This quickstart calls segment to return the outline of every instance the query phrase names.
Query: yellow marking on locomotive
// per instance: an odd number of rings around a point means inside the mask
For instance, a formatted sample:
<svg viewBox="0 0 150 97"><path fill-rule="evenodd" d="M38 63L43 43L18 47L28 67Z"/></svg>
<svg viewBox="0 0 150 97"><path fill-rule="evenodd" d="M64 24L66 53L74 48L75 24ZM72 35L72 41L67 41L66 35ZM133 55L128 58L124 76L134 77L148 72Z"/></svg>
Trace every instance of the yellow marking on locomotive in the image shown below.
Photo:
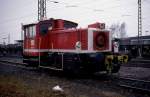
<svg viewBox="0 0 150 97"><path fill-rule="evenodd" d="M118 56L118 61L121 63L123 63L123 56L121 55Z"/></svg>
<svg viewBox="0 0 150 97"><path fill-rule="evenodd" d="M106 69L110 75L112 72L113 66L112 65L112 61L114 57L113 55L107 55L105 59L105 63Z"/></svg>
<svg viewBox="0 0 150 97"><path fill-rule="evenodd" d="M124 63L127 63L128 61L128 55L123 55L123 59Z"/></svg>
<svg viewBox="0 0 150 97"><path fill-rule="evenodd" d="M128 55L119 55L118 57L118 61L121 63L127 63L128 61Z"/></svg>

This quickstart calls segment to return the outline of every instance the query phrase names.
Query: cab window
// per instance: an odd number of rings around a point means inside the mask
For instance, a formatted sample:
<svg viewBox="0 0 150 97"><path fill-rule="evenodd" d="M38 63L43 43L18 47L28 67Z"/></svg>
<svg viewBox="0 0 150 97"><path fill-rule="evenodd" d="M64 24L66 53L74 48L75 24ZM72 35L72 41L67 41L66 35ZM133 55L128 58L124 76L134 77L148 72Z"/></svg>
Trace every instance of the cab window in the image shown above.
<svg viewBox="0 0 150 97"><path fill-rule="evenodd" d="M27 27L26 29L25 27L25 37L28 37L29 35L29 33L27 32L29 32Z"/></svg>
<svg viewBox="0 0 150 97"><path fill-rule="evenodd" d="M26 27L25 30L25 34L26 38L34 38L36 34L36 26L28 26L30 27Z"/></svg>
<svg viewBox="0 0 150 97"><path fill-rule="evenodd" d="M41 24L40 27L40 34L43 35L47 34L48 32L48 30L51 25L52 24Z"/></svg>

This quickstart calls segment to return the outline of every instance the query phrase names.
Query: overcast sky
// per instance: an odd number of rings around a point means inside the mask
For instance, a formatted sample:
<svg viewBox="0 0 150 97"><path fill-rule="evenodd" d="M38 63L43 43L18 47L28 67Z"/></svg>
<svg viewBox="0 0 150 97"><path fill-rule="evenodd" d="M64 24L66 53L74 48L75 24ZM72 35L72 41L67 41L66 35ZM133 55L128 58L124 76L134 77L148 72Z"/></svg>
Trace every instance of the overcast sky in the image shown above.
<svg viewBox="0 0 150 97"><path fill-rule="evenodd" d="M125 22L126 24L127 36L137 36L137 7L137 1L139 0L55 0L59 2L60 3L56 3L50 2L54 0L51 0L47 0L47 18L60 18L73 21L78 23L80 28L81 27L87 27L88 24L96 22L105 22L108 27L112 24ZM8 42L7 38L10 33L10 39L11 43L14 43L14 40L17 40L21 38L21 23L25 24L30 23L37 21L37 4L38 0L0 0L0 30L0 43L3 43L3 41ZM150 11L149 13L150 5L150 0L142 0L142 5L143 31L143 35L150 35L150 26L149 21L150 23Z"/></svg>

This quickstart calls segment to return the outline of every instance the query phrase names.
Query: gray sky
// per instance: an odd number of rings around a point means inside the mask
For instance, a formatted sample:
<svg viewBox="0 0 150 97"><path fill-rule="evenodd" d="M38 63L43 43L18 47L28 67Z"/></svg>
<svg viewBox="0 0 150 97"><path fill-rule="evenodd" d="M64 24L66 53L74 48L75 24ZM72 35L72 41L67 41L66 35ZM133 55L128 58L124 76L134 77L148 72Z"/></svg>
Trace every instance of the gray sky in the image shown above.
<svg viewBox="0 0 150 97"><path fill-rule="evenodd" d="M127 35L130 36L137 36L137 1L139 0L54 0L60 2L58 3L54 3L49 0L47 0L47 17L49 18L53 17L54 18L60 18L70 20L79 23L79 27L87 27L88 24L96 22L105 22L108 27L112 24L125 22L127 27ZM25 24L27 23L31 23L37 21L37 1L39 0L1 0L0 3L0 13L1 11L0 20L0 30L1 28L0 35L0 43L4 42L2 41L8 42L7 38L10 32L10 40L13 44L15 39L16 40L20 39L21 35L21 23ZM143 28L143 35L150 35L150 26L149 21L150 23L150 11L149 13L150 5L150 0L142 0L142 8ZM149 31L149 32L145 32L148 31ZM2 39L5 38L7 39Z"/></svg>

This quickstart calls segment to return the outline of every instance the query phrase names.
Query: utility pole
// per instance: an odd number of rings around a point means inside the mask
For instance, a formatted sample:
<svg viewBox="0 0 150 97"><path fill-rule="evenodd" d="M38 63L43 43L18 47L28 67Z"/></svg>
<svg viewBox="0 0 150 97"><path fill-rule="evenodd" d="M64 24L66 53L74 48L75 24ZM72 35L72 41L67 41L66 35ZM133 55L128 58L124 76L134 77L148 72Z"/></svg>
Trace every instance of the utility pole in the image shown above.
<svg viewBox="0 0 150 97"><path fill-rule="evenodd" d="M24 29L23 31L24 27L23 29L23 23L21 23L21 40L25 40L23 39L24 35Z"/></svg>
<svg viewBox="0 0 150 97"><path fill-rule="evenodd" d="M38 18L39 22L40 20L44 20L46 17L46 0L38 0Z"/></svg>
<svg viewBox="0 0 150 97"><path fill-rule="evenodd" d="M8 39L6 37L1 39L3 39L3 45L6 45L5 39Z"/></svg>
<svg viewBox="0 0 150 97"><path fill-rule="evenodd" d="M8 35L8 44L10 44L10 32Z"/></svg>
<svg viewBox="0 0 150 97"><path fill-rule="evenodd" d="M141 0L138 0L138 49L139 57L142 57L142 53L141 55L142 49L142 42L141 38L142 34L142 13L141 4Z"/></svg>

